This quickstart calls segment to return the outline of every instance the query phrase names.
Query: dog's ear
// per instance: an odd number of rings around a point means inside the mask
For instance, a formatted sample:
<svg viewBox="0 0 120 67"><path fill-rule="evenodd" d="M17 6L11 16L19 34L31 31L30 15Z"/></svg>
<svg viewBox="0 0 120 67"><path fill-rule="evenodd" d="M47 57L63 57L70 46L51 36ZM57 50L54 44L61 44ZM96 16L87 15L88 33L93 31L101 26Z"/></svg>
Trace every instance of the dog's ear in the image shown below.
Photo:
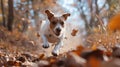
<svg viewBox="0 0 120 67"><path fill-rule="evenodd" d="M47 13L48 19L50 19L55 16L48 10L45 10L46 15Z"/></svg>
<svg viewBox="0 0 120 67"><path fill-rule="evenodd" d="M65 21L69 15L70 17L70 13L66 13L68 14L63 14L62 16L64 19Z"/></svg>

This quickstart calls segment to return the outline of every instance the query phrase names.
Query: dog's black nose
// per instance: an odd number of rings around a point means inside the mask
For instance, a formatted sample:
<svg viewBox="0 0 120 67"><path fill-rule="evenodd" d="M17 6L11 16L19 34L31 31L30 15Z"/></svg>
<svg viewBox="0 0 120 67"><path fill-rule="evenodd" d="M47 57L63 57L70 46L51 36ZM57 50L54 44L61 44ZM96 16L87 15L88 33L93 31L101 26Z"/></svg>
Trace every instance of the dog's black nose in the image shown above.
<svg viewBox="0 0 120 67"><path fill-rule="evenodd" d="M57 32L61 32L61 29L59 28L56 29Z"/></svg>

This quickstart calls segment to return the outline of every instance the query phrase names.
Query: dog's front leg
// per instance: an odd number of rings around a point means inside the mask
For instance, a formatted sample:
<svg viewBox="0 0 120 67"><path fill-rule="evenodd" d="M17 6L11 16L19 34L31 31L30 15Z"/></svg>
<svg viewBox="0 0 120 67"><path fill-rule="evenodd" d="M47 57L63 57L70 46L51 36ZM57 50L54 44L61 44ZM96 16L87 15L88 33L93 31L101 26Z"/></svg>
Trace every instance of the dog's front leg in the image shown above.
<svg viewBox="0 0 120 67"><path fill-rule="evenodd" d="M53 55L55 56L59 55L60 48L63 46L63 40L59 40L59 41L55 46L52 52Z"/></svg>
<svg viewBox="0 0 120 67"><path fill-rule="evenodd" d="M42 47L44 48L48 48L49 46L49 44L45 35L40 36L42 37L43 43Z"/></svg>

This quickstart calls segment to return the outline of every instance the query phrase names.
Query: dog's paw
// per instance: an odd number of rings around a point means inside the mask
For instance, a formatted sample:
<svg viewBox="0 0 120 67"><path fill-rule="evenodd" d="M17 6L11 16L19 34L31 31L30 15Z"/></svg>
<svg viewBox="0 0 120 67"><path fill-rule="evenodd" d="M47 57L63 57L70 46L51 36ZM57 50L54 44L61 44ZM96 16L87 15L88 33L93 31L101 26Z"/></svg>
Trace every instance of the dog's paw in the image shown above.
<svg viewBox="0 0 120 67"><path fill-rule="evenodd" d="M49 48L49 44L43 44L42 47L45 48Z"/></svg>
<svg viewBox="0 0 120 67"><path fill-rule="evenodd" d="M52 54L54 56L58 56L59 55L59 51L53 51Z"/></svg>

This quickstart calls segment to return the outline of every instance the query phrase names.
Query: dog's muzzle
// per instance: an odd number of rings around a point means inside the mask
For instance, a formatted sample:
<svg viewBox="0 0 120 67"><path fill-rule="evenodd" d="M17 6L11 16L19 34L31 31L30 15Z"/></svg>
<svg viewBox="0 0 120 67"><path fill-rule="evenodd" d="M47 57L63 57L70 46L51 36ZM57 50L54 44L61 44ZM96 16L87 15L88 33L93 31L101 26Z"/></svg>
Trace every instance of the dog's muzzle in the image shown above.
<svg viewBox="0 0 120 67"><path fill-rule="evenodd" d="M61 30L62 29L58 28L57 27L55 35L56 34L58 37L60 34Z"/></svg>

